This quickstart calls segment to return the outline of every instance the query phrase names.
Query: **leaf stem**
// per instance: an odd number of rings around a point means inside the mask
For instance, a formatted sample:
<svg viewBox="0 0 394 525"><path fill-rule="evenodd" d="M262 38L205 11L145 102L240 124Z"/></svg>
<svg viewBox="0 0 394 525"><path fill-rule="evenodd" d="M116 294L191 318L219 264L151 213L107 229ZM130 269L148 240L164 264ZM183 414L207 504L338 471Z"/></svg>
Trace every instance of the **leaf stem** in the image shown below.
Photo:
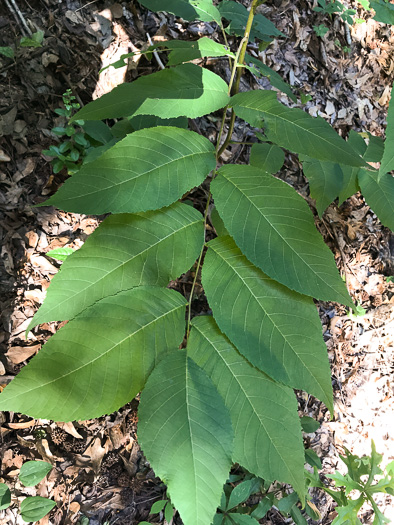
<svg viewBox="0 0 394 525"><path fill-rule="evenodd" d="M236 95L239 91L240 82L243 72L243 68L242 66L244 62L246 51L252 25L256 10L259 4L259 0L252 0L252 3L249 14L243 39L242 38L241 44L237 53L232 74L236 71L236 78L233 86L232 87L233 74L230 81L229 94ZM219 148L217 156L219 158L229 145L234 128L236 115L233 109L232 110L228 132L225 140L222 146ZM240 63L241 67L238 67Z"/></svg>
<svg viewBox="0 0 394 525"><path fill-rule="evenodd" d="M195 287L197 282L198 274L200 269L203 256L204 252L205 242L198 259L194 277L190 294L188 304L188 316L187 320L186 339L186 344L188 341L190 332L191 316L191 305L193 297ZM209 206L211 199L211 192L208 193L207 201L204 214L204 236L205 234L209 210Z"/></svg>
<svg viewBox="0 0 394 525"><path fill-rule="evenodd" d="M238 93L243 70L242 64L243 64L254 17L257 7L261 2L261 0L252 0L251 6L244 34L235 57L229 84L229 95ZM223 133L228 105L223 109L223 116L220 129L217 140L216 149L216 158L218 159L230 142L232 133L234 128L235 118L234 110L232 110L228 133L222 147L219 148L220 141ZM194 292L198 277L199 269L200 271L205 246L205 242L199 256L188 302L188 310L186 332L186 347L189 339L191 320L191 306ZM206 230L210 203L212 195L209 190L204 215L204 235Z"/></svg>

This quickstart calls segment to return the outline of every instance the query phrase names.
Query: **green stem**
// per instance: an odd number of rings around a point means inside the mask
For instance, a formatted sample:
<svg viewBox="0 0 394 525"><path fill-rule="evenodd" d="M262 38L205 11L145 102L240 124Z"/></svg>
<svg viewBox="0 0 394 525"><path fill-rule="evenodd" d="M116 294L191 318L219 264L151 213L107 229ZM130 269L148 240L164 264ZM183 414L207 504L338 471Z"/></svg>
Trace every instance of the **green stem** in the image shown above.
<svg viewBox="0 0 394 525"><path fill-rule="evenodd" d="M240 82L243 72L243 67L239 67L239 64L243 65L253 21L257 7L261 2L258 0L253 0L249 14L243 39L242 39L240 48L235 61L235 66L233 70L234 72L236 69L236 77L234 85L229 93L233 95L237 94L239 91ZM235 122L235 111L232 109L228 132L225 141L218 151L217 157L220 157L229 145L234 128Z"/></svg>
<svg viewBox="0 0 394 525"><path fill-rule="evenodd" d="M229 85L229 95L238 93L241 78L243 71L243 67L238 66L243 64L253 20L257 6L261 3L261 0L252 0L251 8L249 14L244 35L242 39L235 58L230 80ZM223 132L228 105L224 109L221 127L218 136L216 147L216 155L217 160L229 144L234 127L235 119L235 114L233 110L231 116L229 128L224 144L219 149L219 145ZM186 347L189 339L191 320L191 306L201 264L204 252L205 244L202 248L199 256L190 294L188 304L188 311L186 333ZM207 225L209 206L211 199L211 193L209 190L204 215L204 234Z"/></svg>
<svg viewBox="0 0 394 525"><path fill-rule="evenodd" d="M188 304L188 316L187 321L186 338L187 342L189 337L190 332L191 316L191 305L194 293L194 291L197 281L198 275L201 265L203 255L204 251L205 243L201 251L198 259L194 277L190 294ZM205 233L208 216L210 200L211 200L211 193L209 192L205 209L204 216L204 235Z"/></svg>

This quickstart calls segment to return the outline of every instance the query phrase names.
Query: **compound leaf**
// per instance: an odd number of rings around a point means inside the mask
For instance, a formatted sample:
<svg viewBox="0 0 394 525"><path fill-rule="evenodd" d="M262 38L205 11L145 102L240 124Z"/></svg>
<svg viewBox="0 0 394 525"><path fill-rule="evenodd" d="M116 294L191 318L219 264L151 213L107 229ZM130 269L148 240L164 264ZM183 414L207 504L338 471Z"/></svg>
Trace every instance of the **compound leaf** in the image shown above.
<svg viewBox="0 0 394 525"><path fill-rule="evenodd" d="M170 207L157 211L138 214L121 214L108 217L88 239L83 246L68 258L52 281L43 304L34 317L27 330L41 323L57 320L68 320L103 297L109 295L113 295L123 290L143 285L166 286L170 280L175 279L190 268L200 253L204 240L204 232L202 216L198 211L184 204L177 203Z"/></svg>
<svg viewBox="0 0 394 525"><path fill-rule="evenodd" d="M87 309L57 332L31 361L4 390L0 397L1 410L10 410L58 421L86 419L112 412L133 399L143 387L148 376L161 356L181 343L184 333L185 299L172 290L150 287L138 287L103 299Z"/></svg>
<svg viewBox="0 0 394 525"><path fill-rule="evenodd" d="M367 203L378 217L382 224L394 231L394 177L389 173L382 174L378 181L375 174L366 170L360 170L358 177L361 191Z"/></svg>
<svg viewBox="0 0 394 525"><path fill-rule="evenodd" d="M304 456L300 422L297 413L297 403L292 390L270 379L267 375L253 367L245 358L240 355L232 344L220 331L212 317L208 316L194 318L188 346L188 353L193 360L206 371L222 396L230 412L234 430L234 447L232 460L256 475L268 479L291 483L302 496L304 492L303 468ZM236 486L230 497L229 509L233 507L231 503Z"/></svg>
<svg viewBox="0 0 394 525"><path fill-rule="evenodd" d="M208 139L194 132L174 127L159 126L154 128L144 129L128 135L97 159L83 166L74 177L69 178L53 197L42 205L53 205L69 211L95 214L128 212L133 213L156 209L170 205L190 189L201 184L205 178L216 165L214 147Z"/></svg>
<svg viewBox="0 0 394 525"><path fill-rule="evenodd" d="M354 307L337 269L332 254L315 227L312 214L306 202L294 189L284 182L255 167L228 165L220 169L217 177L212 183L212 190L218 211L227 229L248 259L271 277L293 290L323 300L336 301Z"/></svg>
<svg viewBox="0 0 394 525"><path fill-rule="evenodd" d="M316 159L305 159L303 162L303 171L309 182L311 196L316 202L316 208L320 217L321 217L325 210L340 193L343 188L344 178L342 170L339 164L331 162L320 161Z"/></svg>
<svg viewBox="0 0 394 525"><path fill-rule="evenodd" d="M218 238L209 242L202 273L202 281L209 303L218 326L245 357L255 366L275 379L295 388L306 390L324 401L329 409L332 410L332 392L329 366L326 348L321 336L322 329L318 313L312 299L293 292L271 279L248 261L242 254L230 237Z"/></svg>
<svg viewBox="0 0 394 525"><path fill-rule="evenodd" d="M111 92L88 104L78 112L71 120L83 119L88 120L102 120L108 118L117 118L143 114L154 115L165 119L183 116L194 118L213 112L225 106L229 100L228 93L228 87L224 80L214 73L197 65L188 63L180 65L174 68L162 70L147 76L140 77L131 83L122 84L114 88Z"/></svg>
<svg viewBox="0 0 394 525"><path fill-rule="evenodd" d="M188 21L200 20L202 21L209 22L213 20L219 24L221 23L221 17L217 8L213 5L212 0L166 0L165 6L163 4L163 0L138 0L140 4L141 4L152 11L156 12L165 10L167 13L171 13Z"/></svg>
<svg viewBox="0 0 394 525"><path fill-rule="evenodd" d="M222 492L231 464L231 457L233 434L230 416L223 401L207 374L190 359L182 349L165 357L153 371L141 395L139 410L138 436L143 451L156 473L167 485L171 496L171 500L180 513L183 522L189 525L205 525L211 523L220 500Z"/></svg>
<svg viewBox="0 0 394 525"><path fill-rule="evenodd" d="M319 160L330 161L334 158L336 162L358 167L366 165L363 159L353 150L351 146L340 137L329 124L320 117L315 118L298 108L289 108L278 102L275 93L271 91L258 90L238 94L232 97L230 104L235 110L238 116L256 126L261 128L261 120L264 119L265 132L269 140L280 146L296 153L300 153Z"/></svg>

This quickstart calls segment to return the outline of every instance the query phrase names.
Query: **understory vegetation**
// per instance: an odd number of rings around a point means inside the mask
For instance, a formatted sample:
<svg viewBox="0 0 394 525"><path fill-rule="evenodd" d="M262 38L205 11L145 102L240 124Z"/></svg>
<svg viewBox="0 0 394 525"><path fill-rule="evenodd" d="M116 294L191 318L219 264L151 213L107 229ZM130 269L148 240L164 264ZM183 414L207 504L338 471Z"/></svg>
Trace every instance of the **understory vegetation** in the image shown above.
<svg viewBox="0 0 394 525"><path fill-rule="evenodd" d="M276 176L285 161L285 150L297 154L319 217L335 199L339 205L359 190L384 225L394 230L394 103L389 108L385 141L373 135L351 131L346 141L321 117L312 117L301 108L305 97L283 81L278 74L248 52L248 43L257 40L261 50L282 33L258 11L260 0L251 0L249 9L232 0L139 0L141 5L153 11L163 10L189 21L212 22L222 29L223 42L204 37L194 41L172 40L154 44L145 53L149 58L158 53L167 67L119 86L79 110L70 92L66 93L64 115L68 126L54 130L64 141L45 152L53 156L55 172L67 167L71 176L43 205L77 213L108 215L80 249L49 253L64 261L28 330L51 321L68 321L4 390L0 397L0 409L58 421L86 420L117 410L140 393L138 440L155 473L167 485L169 498L155 507L171 520L175 508L186 525L254 525L273 504L297 523L305 523L304 510L313 520L320 517L306 490L311 486L325 489L318 476L320 459L304 449L303 434L314 428L314 421L299 418L295 388L319 398L333 414L333 401L330 368L315 300L336 302L358 312L332 255L316 227L313 209L295 189ZM386 520L373 502L374 492L394 493L393 465L384 472L379 468L381 458L373 446L370 459L345 455L348 477L332 476L341 491L327 490L342 508L334 524L359 523L357 513L366 498L373 504L377 524ZM224 155L231 144L235 124L242 121L255 133L248 165L234 163ZM215 143L188 127L188 120L214 114L221 121ZM275 90L240 91L241 79L245 70L268 78ZM230 71L229 83L202 63L208 57L225 57ZM188 298L170 284L192 268L194 278ZM194 315L193 302L198 295L208 302L210 315ZM291 485L295 492L278 499L278 490L268 490L274 482ZM187 195L195 188L200 187L199 209L193 206ZM331 5L349 21L355 13L341 9L337 0ZM248 472L241 478L230 472L235 463ZM237 36L238 47L230 50L226 35ZM251 494L263 494L260 503L246 504ZM287 95L289 106L277 100L277 90ZM358 500L347 499L351 489L361 492ZM377 13L392 9L380 1ZM132 53L113 66L123 66ZM234 488L225 482L229 480L240 483ZM331 7L318 1L321 11ZM308 462L314 473L303 468ZM383 477L372 486L376 475Z"/></svg>

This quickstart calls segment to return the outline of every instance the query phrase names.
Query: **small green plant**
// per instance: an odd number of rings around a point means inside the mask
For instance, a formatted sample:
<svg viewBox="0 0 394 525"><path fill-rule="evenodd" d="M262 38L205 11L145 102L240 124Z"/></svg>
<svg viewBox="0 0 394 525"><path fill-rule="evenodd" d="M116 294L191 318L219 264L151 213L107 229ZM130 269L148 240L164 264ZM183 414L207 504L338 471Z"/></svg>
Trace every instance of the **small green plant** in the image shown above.
<svg viewBox="0 0 394 525"><path fill-rule="evenodd" d="M15 59L18 55L20 48L33 48L42 47L42 44L44 36L44 31L39 30L34 33L29 37L22 37L17 43L15 47L8 46L4 46L0 47L0 55L4 56L8 58Z"/></svg>
<svg viewBox="0 0 394 525"><path fill-rule="evenodd" d="M26 522L35 522L41 519L53 509L55 505L55 501L39 496L29 497L24 498L20 505L20 511L22 519ZM42 461L28 461L22 465L19 475L19 479L22 484L27 487L35 486L43 480L53 467L49 463ZM0 483L0 511L9 507L11 503L11 492L6 483Z"/></svg>
<svg viewBox="0 0 394 525"><path fill-rule="evenodd" d="M322 38L323 37L326 35L329 30L329 28L323 24L319 24L319 26L314 25L313 28L317 36Z"/></svg>
<svg viewBox="0 0 394 525"><path fill-rule="evenodd" d="M339 0L318 0L319 5L313 8L314 11L323 13L328 14L331 18L333 14L337 14L341 17L343 21L351 25L353 24L353 17L356 13L356 9L349 9L344 6Z"/></svg>
<svg viewBox="0 0 394 525"><path fill-rule="evenodd" d="M86 156L86 150L90 147L90 143L84 132L82 127L85 121L79 120L72 123L69 122L73 114L80 108L80 104L76 100L70 88L63 95L63 100L64 108L55 109L55 113L65 118L67 124L63 127L54 127L51 132L60 137L64 137L64 140L57 145L51 145L48 150L43 150L43 154L54 158L51 161L53 168L53 172L58 174L65 166L70 174L75 173L79 166L81 159Z"/></svg>
<svg viewBox="0 0 394 525"><path fill-rule="evenodd" d="M388 464L384 471L380 468L383 456L377 453L374 441L371 441L371 456L358 457L345 448L345 456L340 456L341 460L346 464L348 471L344 476L337 471L333 474L326 477L332 479L339 490L330 489L323 484L319 478L316 467L313 473L308 473L307 476L310 486L318 487L326 491L335 500L338 505L336 509L338 515L333 522L333 525L337 525L354 524L361 525L361 521L358 518L358 513L364 503L368 501L371 505L375 514L375 519L373 523L382 524L390 522L384 516L377 506L374 500L374 494L379 493L394 495L394 461ZM349 494L356 494L356 499L350 498Z"/></svg>
<svg viewBox="0 0 394 525"><path fill-rule="evenodd" d="M63 95L63 100L64 108L56 108L54 112L61 116L65 119L65 125L60 127L56 127L52 129L52 133L64 139L56 145L51 145L48 150L43 150L43 154L54 158L50 161L53 167L53 172L57 173L65 167L70 175L74 174L82 165L93 161L119 140L124 137L128 128L128 122L123 122L111 129L107 125L102 122L85 121L80 119L72 120L73 115L80 107L70 88Z"/></svg>

